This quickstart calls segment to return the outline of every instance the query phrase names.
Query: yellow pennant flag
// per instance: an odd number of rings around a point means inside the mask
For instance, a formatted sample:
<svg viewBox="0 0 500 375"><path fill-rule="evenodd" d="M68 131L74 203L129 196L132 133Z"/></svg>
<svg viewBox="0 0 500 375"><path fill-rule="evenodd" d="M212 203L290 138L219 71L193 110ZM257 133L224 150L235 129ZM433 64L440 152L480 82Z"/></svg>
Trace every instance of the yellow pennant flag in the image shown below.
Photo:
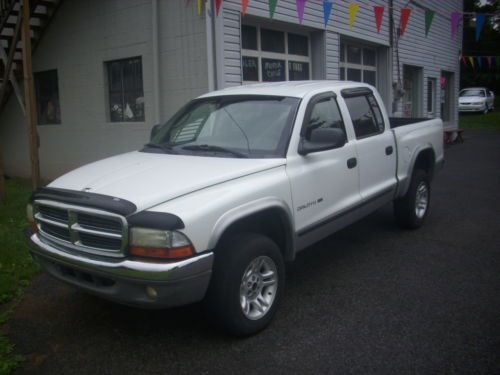
<svg viewBox="0 0 500 375"><path fill-rule="evenodd" d="M356 3L351 3L349 6L349 24L350 28L352 28L354 24L358 12L360 8L360 5Z"/></svg>
<svg viewBox="0 0 500 375"><path fill-rule="evenodd" d="M203 4L204 0L198 0L197 3L198 15L201 15L203 10Z"/></svg>
<svg viewBox="0 0 500 375"><path fill-rule="evenodd" d="M473 58L473 56L469 56L468 58L472 67L475 68L474 56Z"/></svg>

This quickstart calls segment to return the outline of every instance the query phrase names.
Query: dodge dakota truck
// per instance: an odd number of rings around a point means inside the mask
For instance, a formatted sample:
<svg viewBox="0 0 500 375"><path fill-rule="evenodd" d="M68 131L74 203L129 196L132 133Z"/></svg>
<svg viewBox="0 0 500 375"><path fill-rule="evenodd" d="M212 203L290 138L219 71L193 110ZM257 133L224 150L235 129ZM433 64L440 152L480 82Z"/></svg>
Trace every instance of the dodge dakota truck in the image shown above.
<svg viewBox="0 0 500 375"><path fill-rule="evenodd" d="M212 92L192 100L164 124L153 127L150 141L140 150L112 157L86 165L64 175L34 193L27 208L30 250L46 272L59 279L91 293L123 304L154 308L172 307L201 301L210 320L234 335L256 334L270 323L283 296L285 281L285 262L293 261L298 252L393 201L396 223L405 228L419 228L429 213L432 178L443 162L443 127L440 119L389 119L376 88L362 83L330 81L307 81L248 85Z"/></svg>

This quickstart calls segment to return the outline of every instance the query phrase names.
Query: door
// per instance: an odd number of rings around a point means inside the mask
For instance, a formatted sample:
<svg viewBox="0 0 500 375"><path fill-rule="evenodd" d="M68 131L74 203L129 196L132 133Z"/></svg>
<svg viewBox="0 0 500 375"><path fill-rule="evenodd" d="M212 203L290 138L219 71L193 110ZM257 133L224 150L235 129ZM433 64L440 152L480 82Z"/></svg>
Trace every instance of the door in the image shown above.
<svg viewBox="0 0 500 375"><path fill-rule="evenodd" d="M360 194L364 202L386 196L390 198L392 193L396 186L396 147L394 137L387 120L383 116L382 112L378 103L380 99L376 99L373 93L369 92L361 94L357 94L345 97L345 102L350 115L356 138L356 146L358 157L358 164L360 180Z"/></svg>
<svg viewBox="0 0 500 375"><path fill-rule="evenodd" d="M347 138L347 143L340 147L323 151L313 152L303 156L291 152L287 164L287 172L290 182L294 209L295 227L299 237L299 247L315 241L300 241L310 233L314 234L316 240L328 234L320 229L334 221L335 216L360 202L358 170L356 166L356 151L352 134L348 135L334 94L330 92L317 95L310 100L305 115L301 133L301 140L315 141L311 138L312 131L317 128L336 128L342 130ZM324 235L318 234L319 230Z"/></svg>
<svg viewBox="0 0 500 375"><path fill-rule="evenodd" d="M403 67L403 80L404 96L403 100L404 106L403 112L405 117L420 117L422 112L421 108L422 106L422 68L417 67L413 66L405 65Z"/></svg>

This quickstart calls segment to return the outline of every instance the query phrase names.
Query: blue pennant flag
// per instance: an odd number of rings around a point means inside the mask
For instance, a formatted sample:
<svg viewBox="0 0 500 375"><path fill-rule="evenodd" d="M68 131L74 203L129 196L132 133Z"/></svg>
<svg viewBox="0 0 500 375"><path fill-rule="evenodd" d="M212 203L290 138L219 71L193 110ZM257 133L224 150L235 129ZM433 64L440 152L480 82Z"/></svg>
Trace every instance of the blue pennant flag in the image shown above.
<svg viewBox="0 0 500 375"><path fill-rule="evenodd" d="M326 29L329 20L333 4L332 2L328 0L324 0L323 3L324 19L324 23Z"/></svg>
<svg viewBox="0 0 500 375"><path fill-rule="evenodd" d="M484 26L486 16L485 15L485 14L476 13L476 30L475 37L477 43L478 39L479 41L480 35Z"/></svg>

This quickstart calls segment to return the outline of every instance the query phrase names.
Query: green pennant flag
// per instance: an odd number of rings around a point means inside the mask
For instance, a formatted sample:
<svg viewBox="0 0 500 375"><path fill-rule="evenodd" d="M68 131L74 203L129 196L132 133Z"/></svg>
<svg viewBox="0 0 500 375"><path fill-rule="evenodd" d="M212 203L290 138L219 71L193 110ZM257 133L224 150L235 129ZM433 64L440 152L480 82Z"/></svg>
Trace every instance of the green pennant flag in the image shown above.
<svg viewBox="0 0 500 375"><path fill-rule="evenodd" d="M426 10L425 13L425 32L426 38L428 34L434 18L435 12L431 10Z"/></svg>
<svg viewBox="0 0 500 375"><path fill-rule="evenodd" d="M274 15L275 10L277 5L278 0L269 0L269 8L270 18L272 19Z"/></svg>

